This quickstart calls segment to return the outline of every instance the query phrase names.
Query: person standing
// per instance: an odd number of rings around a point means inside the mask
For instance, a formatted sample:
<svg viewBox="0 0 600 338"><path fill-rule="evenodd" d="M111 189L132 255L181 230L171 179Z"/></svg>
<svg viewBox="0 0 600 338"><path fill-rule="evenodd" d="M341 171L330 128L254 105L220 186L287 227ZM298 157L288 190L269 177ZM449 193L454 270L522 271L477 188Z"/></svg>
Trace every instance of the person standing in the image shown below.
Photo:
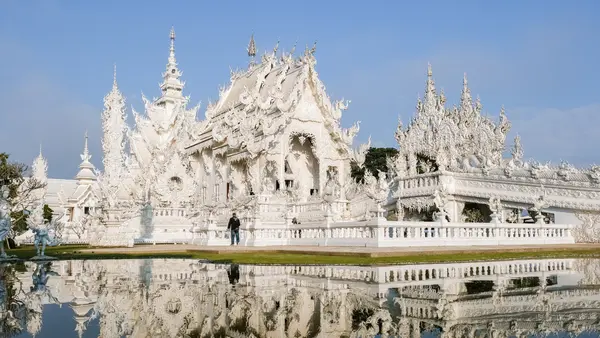
<svg viewBox="0 0 600 338"><path fill-rule="evenodd" d="M233 213L228 223L227 229L230 230L231 238L231 245L239 245L239 240L240 242L239 236L240 220L237 218L236 213Z"/></svg>

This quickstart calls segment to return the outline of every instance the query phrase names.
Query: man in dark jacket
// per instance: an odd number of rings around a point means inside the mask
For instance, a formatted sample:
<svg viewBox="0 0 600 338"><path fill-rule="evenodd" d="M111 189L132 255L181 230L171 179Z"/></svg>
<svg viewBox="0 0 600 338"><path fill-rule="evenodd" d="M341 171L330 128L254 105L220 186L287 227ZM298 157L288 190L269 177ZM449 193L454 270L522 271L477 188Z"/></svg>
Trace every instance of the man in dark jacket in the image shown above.
<svg viewBox="0 0 600 338"><path fill-rule="evenodd" d="M239 245L239 240L240 242L239 236L240 220L237 218L236 213L233 213L228 223L227 229L230 230L231 236L231 245Z"/></svg>

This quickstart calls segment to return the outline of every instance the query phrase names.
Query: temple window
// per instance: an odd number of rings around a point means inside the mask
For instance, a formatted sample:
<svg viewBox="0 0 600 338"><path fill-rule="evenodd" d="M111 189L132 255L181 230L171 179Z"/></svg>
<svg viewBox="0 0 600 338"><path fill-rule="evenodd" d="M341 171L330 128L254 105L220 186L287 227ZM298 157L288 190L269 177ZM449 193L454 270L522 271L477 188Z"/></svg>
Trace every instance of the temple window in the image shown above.
<svg viewBox="0 0 600 338"><path fill-rule="evenodd" d="M293 185L294 181L292 180L285 180L285 185L287 189L289 189L293 187Z"/></svg>
<svg viewBox="0 0 600 338"><path fill-rule="evenodd" d="M231 196L230 195L231 188L231 184L228 182L226 186L226 199L227 201L230 200Z"/></svg>
<svg viewBox="0 0 600 338"><path fill-rule="evenodd" d="M290 166L288 161L286 160L285 159L284 166L284 170L285 174L293 174L293 173Z"/></svg>
<svg viewBox="0 0 600 338"><path fill-rule="evenodd" d="M317 195L318 193L318 189L313 189L315 188L311 189L310 190L310 195L313 196Z"/></svg>
<svg viewBox="0 0 600 338"><path fill-rule="evenodd" d="M89 215L90 213L90 207L84 207L84 213L85 215Z"/></svg>
<svg viewBox="0 0 600 338"><path fill-rule="evenodd" d="M73 221L74 211L74 207L69 207L69 221Z"/></svg>
<svg viewBox="0 0 600 338"><path fill-rule="evenodd" d="M275 190L278 191L280 190L280 185L279 180L276 180L275 185Z"/></svg>

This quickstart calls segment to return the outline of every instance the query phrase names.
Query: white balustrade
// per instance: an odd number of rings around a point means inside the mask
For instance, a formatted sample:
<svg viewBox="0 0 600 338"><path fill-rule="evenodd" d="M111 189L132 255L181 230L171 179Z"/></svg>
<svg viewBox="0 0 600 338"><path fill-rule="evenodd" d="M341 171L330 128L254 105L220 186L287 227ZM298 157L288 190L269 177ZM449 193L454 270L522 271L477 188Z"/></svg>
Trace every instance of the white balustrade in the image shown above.
<svg viewBox="0 0 600 338"><path fill-rule="evenodd" d="M253 227L251 222L245 222L240 231L240 243L249 246L293 245L300 246L346 246L369 247L423 247L446 246L487 246L565 244L574 243L570 225L552 224L469 223L425 222L383 221L363 221L361 222L340 222L329 225L299 224L286 225L281 223L268 225L263 224L259 227ZM200 231L205 238L228 238L228 232L224 226L214 226ZM223 244L229 244L229 241L222 241Z"/></svg>

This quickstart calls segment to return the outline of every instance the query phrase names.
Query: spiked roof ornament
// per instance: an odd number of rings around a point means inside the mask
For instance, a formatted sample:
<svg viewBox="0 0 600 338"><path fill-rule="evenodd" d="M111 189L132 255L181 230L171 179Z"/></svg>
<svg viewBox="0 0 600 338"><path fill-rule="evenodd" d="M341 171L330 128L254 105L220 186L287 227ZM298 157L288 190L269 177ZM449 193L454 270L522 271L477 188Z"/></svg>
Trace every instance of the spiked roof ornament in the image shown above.
<svg viewBox="0 0 600 338"><path fill-rule="evenodd" d="M256 46L254 38L254 34L252 34L251 37L250 41L248 45L247 50L248 56L254 58L256 55Z"/></svg>

